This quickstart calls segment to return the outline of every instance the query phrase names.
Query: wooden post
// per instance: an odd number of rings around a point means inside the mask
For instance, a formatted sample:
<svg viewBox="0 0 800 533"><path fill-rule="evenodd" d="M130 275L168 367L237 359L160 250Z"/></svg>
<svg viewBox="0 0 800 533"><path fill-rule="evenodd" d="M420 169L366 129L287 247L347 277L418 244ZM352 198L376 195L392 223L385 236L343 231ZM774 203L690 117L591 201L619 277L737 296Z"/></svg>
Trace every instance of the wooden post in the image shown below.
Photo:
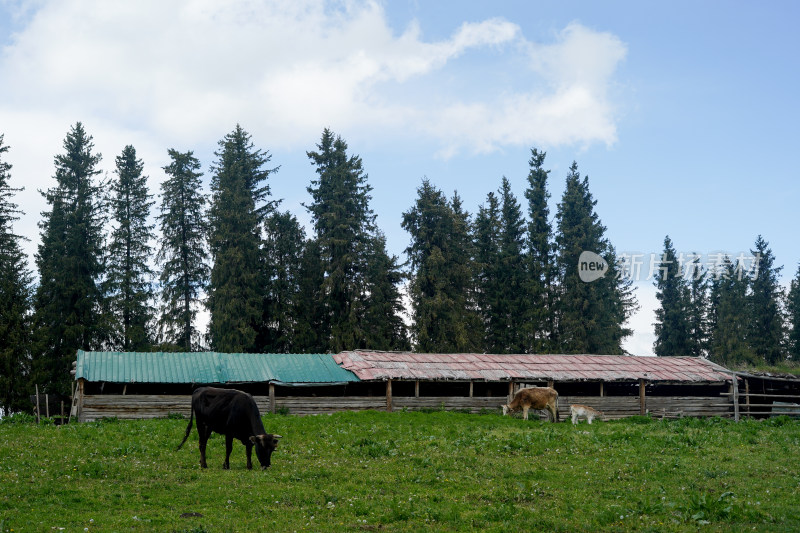
<svg viewBox="0 0 800 533"><path fill-rule="evenodd" d="M600 381L600 397L604 397L604 381Z"/></svg>
<svg viewBox="0 0 800 533"><path fill-rule="evenodd" d="M553 388L554 386L554 381L552 380L548 380L547 385L548 387Z"/></svg>
<svg viewBox="0 0 800 533"><path fill-rule="evenodd" d="M275 387L274 383L269 383L269 393L270 411L271 415L276 413L275 397Z"/></svg>
<svg viewBox="0 0 800 533"><path fill-rule="evenodd" d="M417 380L415 382L415 397L418 398L420 394L419 395L420 389L420 382L421 381Z"/></svg>
<svg viewBox="0 0 800 533"><path fill-rule="evenodd" d="M509 381L507 403L509 403L513 400L514 394L514 383L513 381Z"/></svg>
<svg viewBox="0 0 800 533"><path fill-rule="evenodd" d="M70 422L74 408L76 399L75 396L75 381L71 386L71 403L70 412L68 416L67 422Z"/></svg>
<svg viewBox="0 0 800 533"><path fill-rule="evenodd" d="M750 411L750 400L749 387L749 383L748 379L745 378L745 386L746 404L747 408L746 409L748 417L749 417Z"/></svg>
<svg viewBox="0 0 800 533"><path fill-rule="evenodd" d="M392 379L388 379L386 386L386 407L388 412L392 412L393 409L392 404Z"/></svg>
<svg viewBox="0 0 800 533"><path fill-rule="evenodd" d="M46 392L45 397L46 417L49 418L50 418L49 406L49 393L48 395Z"/></svg>
<svg viewBox="0 0 800 533"><path fill-rule="evenodd" d="M732 394L731 395L733 403L734 411L734 419L737 423L740 419L739 406L739 400L738 377L734 374L732 375L731 390Z"/></svg>
<svg viewBox="0 0 800 533"><path fill-rule="evenodd" d="M645 379L639 379L639 389L640 411L640 415L646 415L646 407L645 384Z"/></svg>
<svg viewBox="0 0 800 533"><path fill-rule="evenodd" d="M74 394L73 399L73 408L75 411L75 415L77 418L78 422L82 422L82 410L84 398L85 382L84 378L78 379L77 387Z"/></svg>
<svg viewBox="0 0 800 533"><path fill-rule="evenodd" d="M475 382L471 381L469 383L469 397L472 398L474 389L473 387L474 383Z"/></svg>
<svg viewBox="0 0 800 533"><path fill-rule="evenodd" d="M39 396L38 385L39 384L35 385L36 403L36 410L37 424L40 423L40 409Z"/></svg>
<svg viewBox="0 0 800 533"><path fill-rule="evenodd" d="M123 388L122 395L126 395L127 388L127 384L128 383L124 384Z"/></svg>

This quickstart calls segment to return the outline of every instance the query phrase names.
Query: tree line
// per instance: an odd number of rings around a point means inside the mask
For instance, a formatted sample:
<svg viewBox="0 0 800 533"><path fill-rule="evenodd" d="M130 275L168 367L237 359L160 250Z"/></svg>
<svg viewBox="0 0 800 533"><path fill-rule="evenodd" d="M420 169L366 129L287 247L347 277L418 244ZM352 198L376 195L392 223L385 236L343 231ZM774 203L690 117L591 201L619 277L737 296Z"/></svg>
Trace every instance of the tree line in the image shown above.
<svg viewBox="0 0 800 533"><path fill-rule="evenodd" d="M82 123L76 123L65 136L62 153L55 156L52 186L42 193L49 207L41 216L34 275L12 226L22 213L12 199L19 190L11 187L11 166L2 160L9 148L0 140L0 404L6 412L21 408L34 383L51 392L69 393L75 350L256 352L263 353L321 353L355 349L506 353L622 353L622 341L632 333L624 324L637 307L631 281L620 274L616 253L597 214L588 181L574 162L567 173L563 195L551 218L545 153L532 148L524 204L515 197L505 176L473 215L466 210L458 193L448 196L425 178L418 188L415 202L403 213L402 226L410 236L404 264L389 252L370 203L372 190L360 156L349 153L346 141L326 128L308 157L316 173L307 187L310 236L292 212L282 210L270 191L269 180L278 171L268 152L255 147L251 135L238 125L220 140L210 171L210 192L203 191L201 164L193 152L170 149L157 203L134 147L127 145L115 159L113 173L103 178L101 159ZM608 273L590 284L580 280L578 256L587 249L607 259ZM206 308L210 319L204 332L198 329L197 312Z"/></svg>
<svg viewBox="0 0 800 533"><path fill-rule="evenodd" d="M722 253L713 262L702 264L697 253L688 258L681 258L668 235L664 241L664 248L654 277L659 305L656 313L654 353L659 356L689 355L708 358L723 365L774 365L789 359L793 361L800 359L800 266L787 292L780 285L780 273L783 267L776 265L774 255L767 241L759 234L749 255L734 258Z"/></svg>

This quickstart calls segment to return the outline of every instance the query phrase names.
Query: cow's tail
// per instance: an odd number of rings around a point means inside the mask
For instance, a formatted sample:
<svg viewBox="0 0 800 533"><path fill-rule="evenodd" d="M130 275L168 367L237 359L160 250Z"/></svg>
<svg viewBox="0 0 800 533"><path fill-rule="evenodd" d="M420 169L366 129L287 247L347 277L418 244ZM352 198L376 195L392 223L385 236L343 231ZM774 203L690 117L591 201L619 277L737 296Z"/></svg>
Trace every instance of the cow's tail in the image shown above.
<svg viewBox="0 0 800 533"><path fill-rule="evenodd" d="M190 410L190 419L183 439L181 443L177 446L176 451L180 450L181 448L188 438L191 432L193 424L194 406Z"/></svg>

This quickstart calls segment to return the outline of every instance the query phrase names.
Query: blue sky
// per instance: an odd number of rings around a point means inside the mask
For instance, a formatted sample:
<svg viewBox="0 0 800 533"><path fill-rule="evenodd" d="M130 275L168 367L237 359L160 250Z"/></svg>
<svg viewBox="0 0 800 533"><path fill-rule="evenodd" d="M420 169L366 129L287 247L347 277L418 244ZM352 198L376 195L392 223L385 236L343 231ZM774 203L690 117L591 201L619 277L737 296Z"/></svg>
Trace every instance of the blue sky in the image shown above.
<svg viewBox="0 0 800 533"><path fill-rule="evenodd" d="M800 51L800 4L792 1L766 2L490 2L239 2L226 6L214 1L0 1L0 133L5 134L14 183L27 189L16 197L25 214L16 229L30 238L31 254L39 240L36 220L46 207L37 191L52 187L53 161L71 124L81 120L93 136L108 173L125 144L135 145L156 194L169 148L195 151L207 172L217 142L239 122L282 169L270 181L274 196L305 222L306 187L314 173L304 152L314 149L325 126L340 134L363 160L373 191L372 204L392 252L402 258L409 236L399 227L403 211L411 207L423 176L450 195L456 189L473 213L505 175L522 202L531 147L547 151L553 214L562 193L566 172L573 159L588 178L600 218L618 252L658 254L668 233L679 253L748 252L759 233L769 242L788 284L800 261L796 232L800 181L798 177ZM652 354L654 290L650 281L640 280L637 293L642 309L630 322L636 332L625 347L634 354Z"/></svg>

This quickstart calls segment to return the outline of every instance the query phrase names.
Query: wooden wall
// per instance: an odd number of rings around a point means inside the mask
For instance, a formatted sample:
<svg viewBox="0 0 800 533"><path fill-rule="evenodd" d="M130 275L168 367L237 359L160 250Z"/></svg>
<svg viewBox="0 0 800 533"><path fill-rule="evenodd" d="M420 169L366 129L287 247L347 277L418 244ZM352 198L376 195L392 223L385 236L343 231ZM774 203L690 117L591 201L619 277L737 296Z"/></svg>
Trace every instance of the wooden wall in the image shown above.
<svg viewBox="0 0 800 533"><path fill-rule="evenodd" d="M119 419L161 418L176 413L188 418L190 413L191 395L85 395L76 414L80 422L96 420L105 417L115 417ZM733 417L733 409L729 399L725 397L677 397L645 396L645 411L655 418L677 418L685 416L707 417L712 416ZM300 415L323 414L347 410L387 410L387 398L378 396L370 397L349 396L343 397L297 397L288 396L275 398L276 410L287 409L289 414ZM499 410L506 399L495 397L421 397L395 396L391 399L392 411L430 409L463 410L475 413L485 410ZM641 404L639 396L559 396L559 414L562 420L569 420L569 405L573 403L588 405L602 411L607 419L616 419L641 414ZM270 412L269 396L254 396L262 415ZM541 416L546 419L546 414L542 412Z"/></svg>
<svg viewBox="0 0 800 533"><path fill-rule="evenodd" d="M119 419L133 419L162 418L174 413L188 418L190 414L191 395L85 395L77 415L80 422L97 420L106 417L115 417ZM288 409L288 413L299 415L322 414L346 410L363 410L368 409L385 410L387 401L382 397L277 397L275 410ZM269 396L253 396L262 415L270 412Z"/></svg>

